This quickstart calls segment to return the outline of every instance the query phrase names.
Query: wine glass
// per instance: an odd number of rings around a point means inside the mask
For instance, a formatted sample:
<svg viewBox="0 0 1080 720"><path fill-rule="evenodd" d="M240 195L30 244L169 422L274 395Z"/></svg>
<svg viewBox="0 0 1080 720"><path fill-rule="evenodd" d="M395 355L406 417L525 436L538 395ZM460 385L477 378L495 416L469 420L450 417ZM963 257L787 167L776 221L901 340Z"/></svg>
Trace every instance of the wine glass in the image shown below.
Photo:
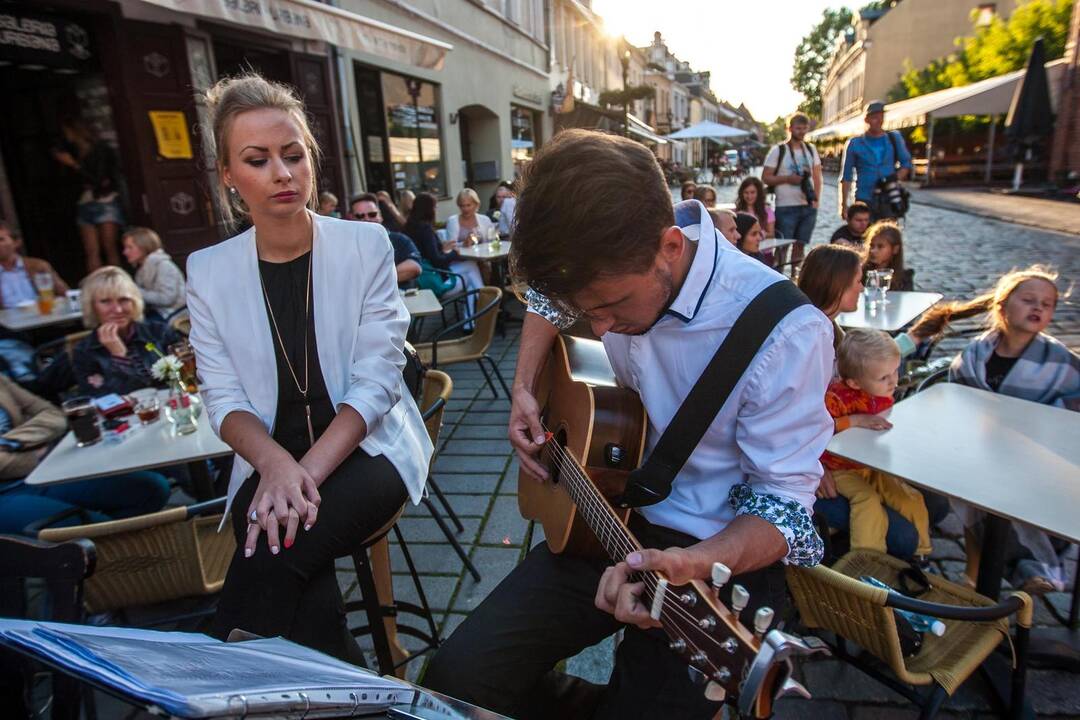
<svg viewBox="0 0 1080 720"><path fill-rule="evenodd" d="M883 269L877 271L879 282L879 294L880 302L883 306L888 303L887 294L894 276L894 269Z"/></svg>
<svg viewBox="0 0 1080 720"><path fill-rule="evenodd" d="M875 270L871 270L866 273L864 285L864 299L867 306L871 308L876 304L878 297L881 282L879 271Z"/></svg>

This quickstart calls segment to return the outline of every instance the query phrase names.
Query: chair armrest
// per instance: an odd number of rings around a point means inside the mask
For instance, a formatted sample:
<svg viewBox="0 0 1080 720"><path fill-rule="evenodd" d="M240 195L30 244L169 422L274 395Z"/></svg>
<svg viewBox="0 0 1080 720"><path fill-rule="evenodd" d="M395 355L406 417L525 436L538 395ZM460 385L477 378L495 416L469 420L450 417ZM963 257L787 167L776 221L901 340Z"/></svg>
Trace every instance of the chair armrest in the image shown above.
<svg viewBox="0 0 1080 720"><path fill-rule="evenodd" d="M82 538L55 543L13 535L0 535L0 577L39 578L55 582L79 582L93 574L96 563L96 550L93 541Z"/></svg>
<svg viewBox="0 0 1080 720"><path fill-rule="evenodd" d="M425 422L435 415L446 403L443 397L438 397L429 408L422 413L422 420Z"/></svg>
<svg viewBox="0 0 1080 720"><path fill-rule="evenodd" d="M72 507L49 516L37 520L26 525L23 530L23 534L32 537L37 537L40 531L57 523L76 515L80 517L81 522L78 524L89 524L92 520L85 509L80 507Z"/></svg>
<svg viewBox="0 0 1080 720"><path fill-rule="evenodd" d="M226 505L226 497L222 497L188 506L187 507L187 519L204 515L209 515L223 513Z"/></svg>
<svg viewBox="0 0 1080 720"><path fill-rule="evenodd" d="M942 619L976 622L997 620L1022 611L1026 606L1030 626L1031 602L1030 597L1025 593L1015 593L996 605L983 607L957 606L924 601L906 596L895 591L888 591L886 606L923 614ZM1018 619L1023 620L1022 616Z"/></svg>

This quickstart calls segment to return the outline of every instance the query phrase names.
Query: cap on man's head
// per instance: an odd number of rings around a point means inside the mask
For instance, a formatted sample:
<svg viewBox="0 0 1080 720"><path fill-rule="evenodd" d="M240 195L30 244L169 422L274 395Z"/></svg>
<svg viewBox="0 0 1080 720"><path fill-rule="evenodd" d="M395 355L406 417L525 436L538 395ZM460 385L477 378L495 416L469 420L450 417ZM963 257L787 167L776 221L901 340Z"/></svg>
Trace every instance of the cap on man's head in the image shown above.
<svg viewBox="0 0 1080 720"><path fill-rule="evenodd" d="M866 107L865 114L869 114L881 112L885 112L885 103L879 100L875 100L868 103Z"/></svg>

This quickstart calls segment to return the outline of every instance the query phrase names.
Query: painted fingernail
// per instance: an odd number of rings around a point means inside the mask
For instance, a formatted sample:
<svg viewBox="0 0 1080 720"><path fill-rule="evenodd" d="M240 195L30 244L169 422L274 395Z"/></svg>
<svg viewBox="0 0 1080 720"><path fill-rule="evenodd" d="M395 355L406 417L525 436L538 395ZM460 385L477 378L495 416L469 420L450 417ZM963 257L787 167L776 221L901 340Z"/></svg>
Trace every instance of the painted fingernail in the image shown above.
<svg viewBox="0 0 1080 720"><path fill-rule="evenodd" d="M291 539L285 539L284 544L285 548L288 549L292 547L294 541Z"/></svg>
<svg viewBox="0 0 1080 720"><path fill-rule="evenodd" d="M642 556L639 552L635 552L627 555L627 563L632 567L637 567L641 565L643 560Z"/></svg>
<svg viewBox="0 0 1080 720"><path fill-rule="evenodd" d="M305 524L304 526L304 530L307 531L311 529L311 525L309 524Z"/></svg>
<svg viewBox="0 0 1080 720"><path fill-rule="evenodd" d="M270 547L270 549L273 555L274 553L275 555L279 553L279 547L275 545Z"/></svg>
<svg viewBox="0 0 1080 720"><path fill-rule="evenodd" d="M245 549L244 553L246 558L250 558L253 554L253 549L249 548L245 548Z"/></svg>

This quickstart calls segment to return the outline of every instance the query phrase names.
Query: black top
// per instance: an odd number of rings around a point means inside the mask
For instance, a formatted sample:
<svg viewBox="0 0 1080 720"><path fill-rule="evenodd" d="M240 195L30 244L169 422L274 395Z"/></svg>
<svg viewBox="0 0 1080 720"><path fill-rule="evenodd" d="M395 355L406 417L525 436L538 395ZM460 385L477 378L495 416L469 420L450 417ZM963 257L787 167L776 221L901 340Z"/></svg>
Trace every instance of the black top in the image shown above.
<svg viewBox="0 0 1080 720"><path fill-rule="evenodd" d="M459 261L461 257L455 249L448 252L442 252L441 243L430 223L411 222L406 225L405 232L414 242L425 259L438 269L448 270L451 262Z"/></svg>
<svg viewBox="0 0 1080 720"><path fill-rule="evenodd" d="M1017 357L1003 357L993 352L986 362L986 378L988 386L995 392L998 392L1006 377L1019 358Z"/></svg>
<svg viewBox="0 0 1080 720"><path fill-rule="evenodd" d="M830 239L830 244L845 243L852 246L861 246L865 243L863 236L858 236L854 235L846 223L837 229L832 235Z"/></svg>
<svg viewBox="0 0 1080 720"><path fill-rule="evenodd" d="M305 411L305 401L297 386L282 350L282 343L299 385L304 387L304 338L307 333L308 377L307 401L311 409L314 434L317 440L335 417L335 412L327 391L318 356L314 319L314 291L313 287L307 319L304 314L311 257L310 251L293 260L282 264L259 260L259 266L268 301L281 336L280 344L268 309L268 317L276 358L278 382L278 400L273 435L274 440L298 459L310 448Z"/></svg>
<svg viewBox="0 0 1080 720"><path fill-rule="evenodd" d="M406 235L400 232L387 232L394 251L394 264L396 266L407 260L411 260L421 265L422 257L414 242ZM399 288L408 288L415 287L415 280L410 280L399 284Z"/></svg>

